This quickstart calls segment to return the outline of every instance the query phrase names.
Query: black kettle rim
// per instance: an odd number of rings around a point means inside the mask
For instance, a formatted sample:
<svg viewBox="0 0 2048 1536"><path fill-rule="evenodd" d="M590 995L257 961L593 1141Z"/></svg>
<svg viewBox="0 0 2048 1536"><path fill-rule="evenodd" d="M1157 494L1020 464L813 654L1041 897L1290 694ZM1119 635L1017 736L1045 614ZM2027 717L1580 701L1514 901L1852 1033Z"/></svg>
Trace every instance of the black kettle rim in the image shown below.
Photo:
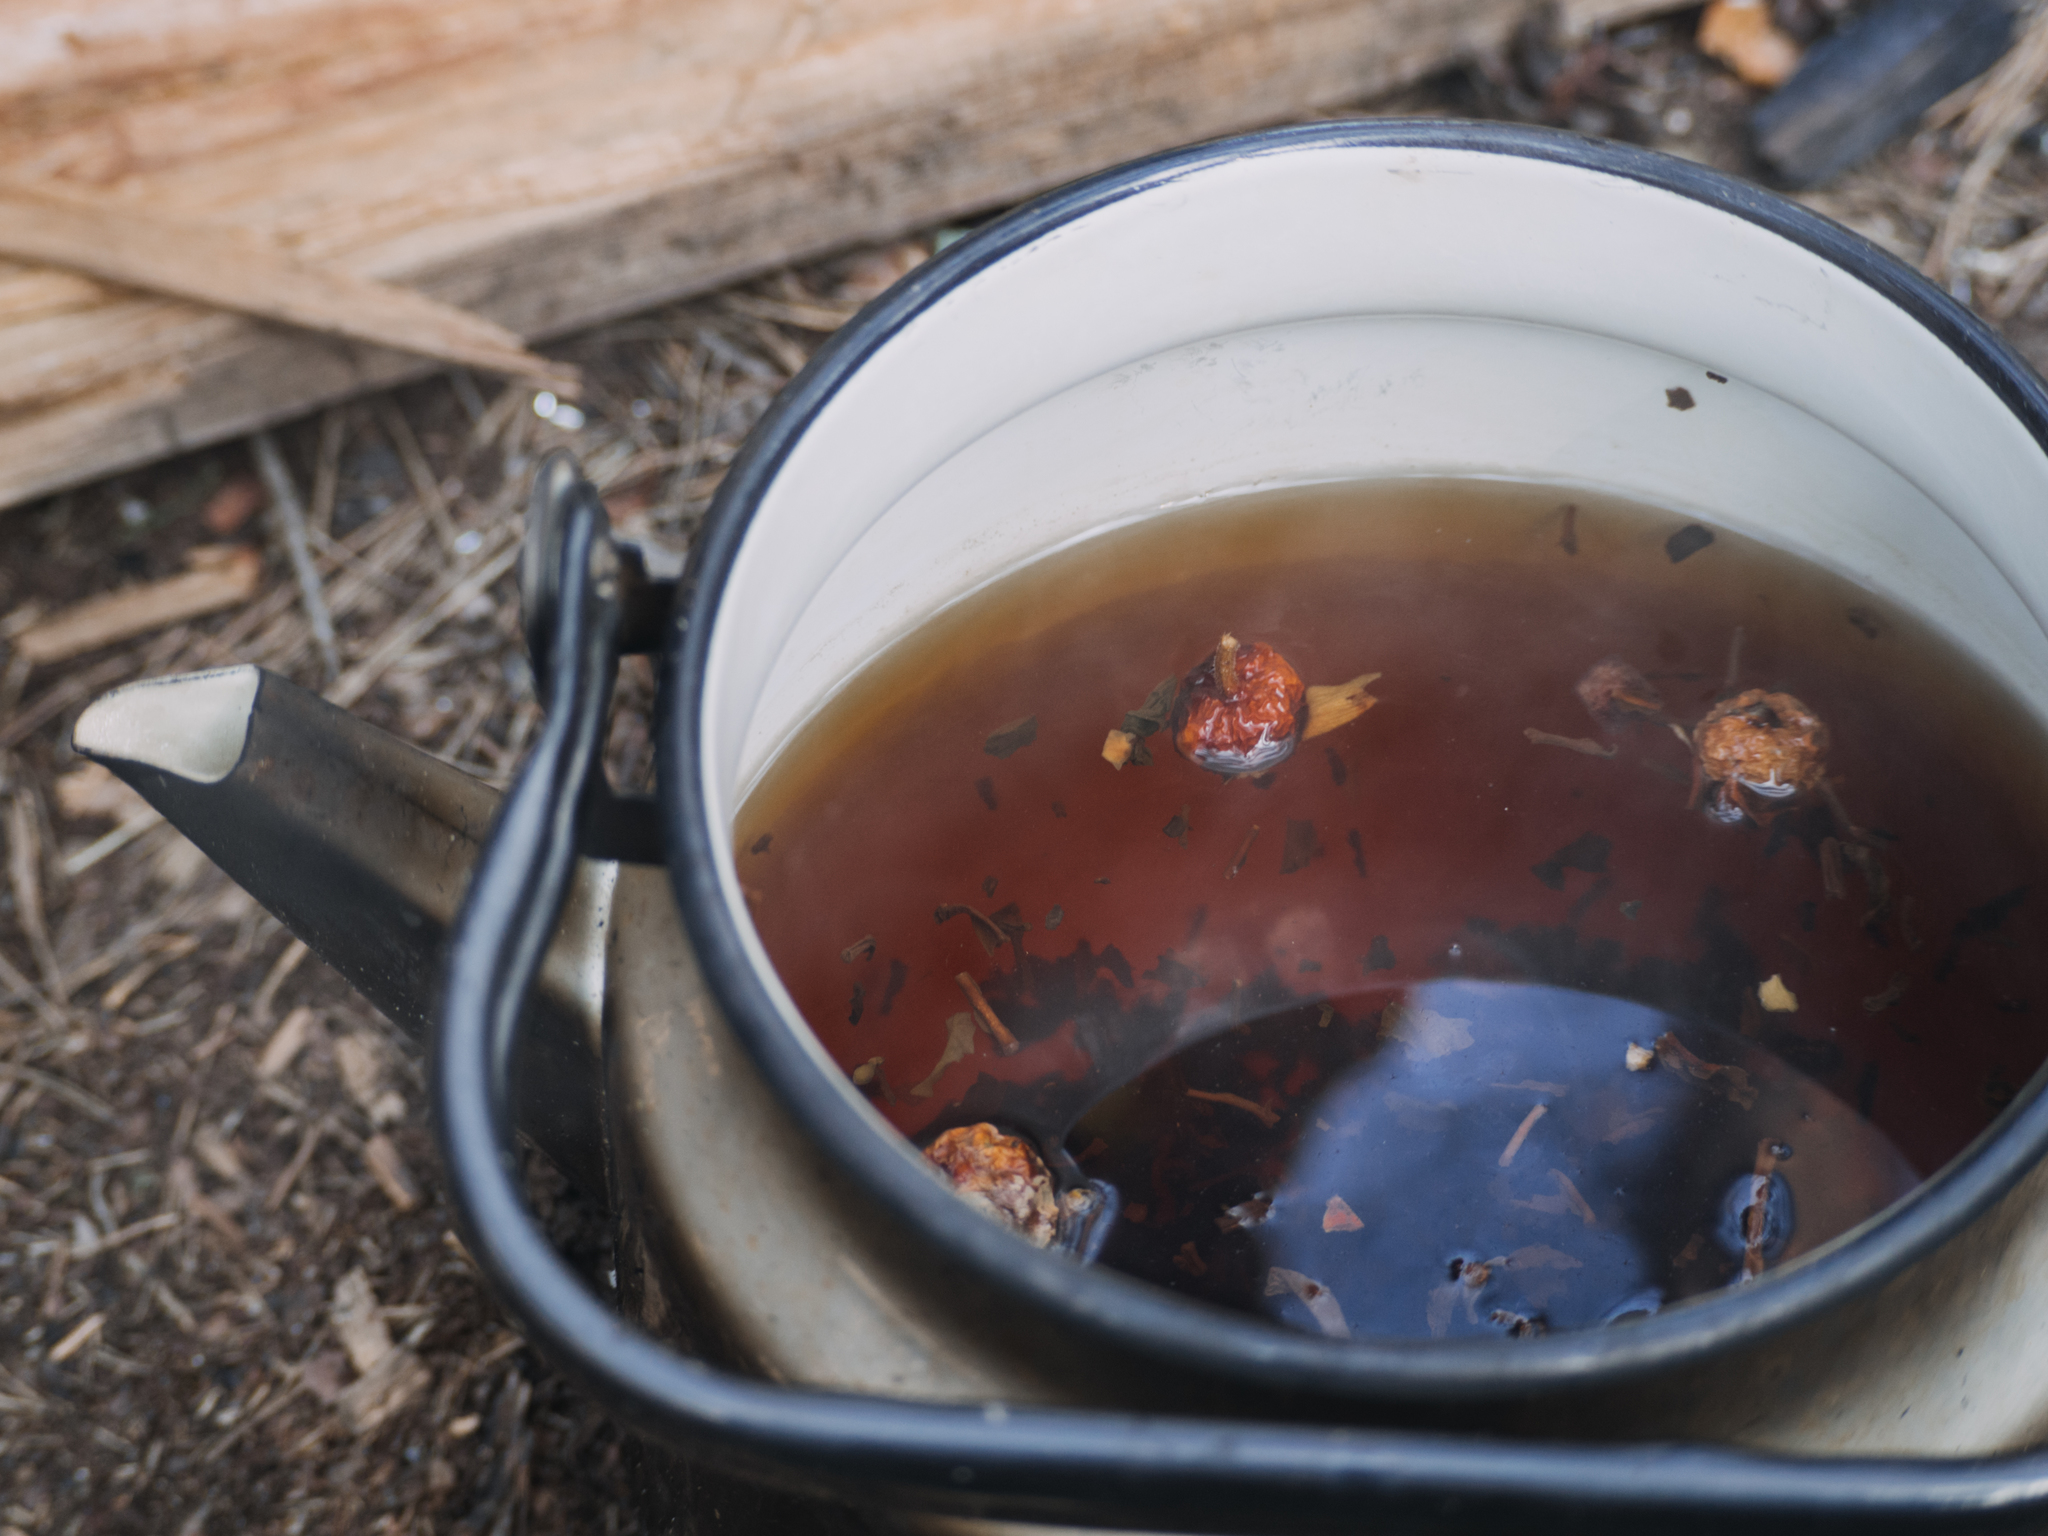
<svg viewBox="0 0 2048 1536"><path fill-rule="evenodd" d="M1757 187L1674 157L1555 130L1475 121L1345 121L1277 129L1155 155L1056 190L982 227L913 272L834 334L756 425L720 487L694 547L683 600L665 647L658 786L671 881L706 981L765 1077L815 1139L912 1229L1014 1302L1162 1361L1266 1389L1388 1401L1466 1402L1613 1384L1680 1367L1765 1338L1879 1285L1959 1231L2010 1189L2048 1147L2048 1067L2043 1067L1990 1127L1919 1188L1862 1226L1740 1291L1686 1303L1629 1324L1519 1341L1325 1340L1178 1296L1161 1288L1035 1250L966 1206L901 1155L889 1132L843 1094L781 1015L757 972L715 876L717 841L730 833L712 824L696 753L708 646L728 578L759 503L808 426L869 357L911 321L981 271L1081 215L1220 163L1314 148L1462 150L1551 162L1625 178L1735 216L1806 249L1900 308L1965 364L2048 453L2048 387L1990 327L1895 257L1832 221Z"/></svg>

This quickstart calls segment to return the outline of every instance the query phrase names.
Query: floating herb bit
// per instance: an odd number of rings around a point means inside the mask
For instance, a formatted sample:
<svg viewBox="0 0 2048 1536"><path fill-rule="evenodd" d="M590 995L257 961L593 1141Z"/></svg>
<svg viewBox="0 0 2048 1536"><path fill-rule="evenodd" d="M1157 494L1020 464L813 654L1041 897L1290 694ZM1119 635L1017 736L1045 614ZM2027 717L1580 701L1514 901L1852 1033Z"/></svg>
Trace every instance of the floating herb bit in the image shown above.
<svg viewBox="0 0 2048 1536"><path fill-rule="evenodd" d="M1310 685L1306 690L1308 717L1302 732L1303 739L1312 739L1351 722L1372 708L1378 701L1366 688L1382 675L1379 671L1361 675L1345 683L1332 685Z"/></svg>
<svg viewBox="0 0 2048 1536"><path fill-rule="evenodd" d="M1364 1222L1340 1196L1332 1195L1327 1201L1322 1219L1322 1230L1326 1233L1364 1230Z"/></svg>
<svg viewBox="0 0 2048 1536"><path fill-rule="evenodd" d="M925 1159L949 1177L955 1193L968 1203L1018 1232L1037 1247L1050 1247L1058 1233L1058 1205L1051 1176L1035 1149L1020 1137L1006 1135L989 1123L979 1123L945 1130L924 1150Z"/></svg>
<svg viewBox="0 0 2048 1536"><path fill-rule="evenodd" d="M1658 717L1663 713L1662 694L1635 668L1619 656L1607 658L1591 667L1574 686L1576 694L1589 713L1598 721L1611 726L1631 717Z"/></svg>
<svg viewBox="0 0 2048 1536"><path fill-rule="evenodd" d="M1222 1216L1216 1219L1218 1229L1226 1232L1242 1228L1256 1227L1268 1219L1272 1213L1273 1201L1268 1195L1259 1194L1227 1208Z"/></svg>
<svg viewBox="0 0 2048 1536"><path fill-rule="evenodd" d="M926 1078L909 1091L914 1097L930 1098L938 1081L949 1066L973 1054L976 1029L974 1017L967 1013L957 1013L947 1019L947 1042L938 1060Z"/></svg>
<svg viewBox="0 0 2048 1536"><path fill-rule="evenodd" d="M1329 1337L1348 1339L1351 1335L1340 1304L1328 1288L1300 1272L1275 1266L1269 1270L1265 1290L1266 1296L1291 1295L1303 1302L1321 1331Z"/></svg>
<svg viewBox="0 0 2048 1536"><path fill-rule="evenodd" d="M1743 1108L1753 1108L1756 1102L1757 1092L1745 1070L1737 1066L1710 1064L1686 1048L1673 1033L1667 1032L1655 1041L1655 1054L1668 1068L1688 1075Z"/></svg>
<svg viewBox="0 0 2048 1536"><path fill-rule="evenodd" d="M1719 820L1736 821L1753 814L1747 796L1782 802L1821 783L1829 737L1826 726L1806 705L1790 694L1751 689L1717 705L1695 728L1691 736L1702 776L1718 788L1710 810Z"/></svg>
<svg viewBox="0 0 2048 1536"><path fill-rule="evenodd" d="M846 963L853 963L871 958L876 953L876 939L871 933L841 950L840 955L841 960Z"/></svg>
<svg viewBox="0 0 2048 1536"><path fill-rule="evenodd" d="M1172 715L1179 686L1179 678L1168 676L1155 685L1146 698L1136 709L1126 711L1121 726L1108 732L1102 752L1103 759L1119 770L1127 762L1142 766L1152 761L1149 751L1144 744L1144 738L1164 728Z"/></svg>

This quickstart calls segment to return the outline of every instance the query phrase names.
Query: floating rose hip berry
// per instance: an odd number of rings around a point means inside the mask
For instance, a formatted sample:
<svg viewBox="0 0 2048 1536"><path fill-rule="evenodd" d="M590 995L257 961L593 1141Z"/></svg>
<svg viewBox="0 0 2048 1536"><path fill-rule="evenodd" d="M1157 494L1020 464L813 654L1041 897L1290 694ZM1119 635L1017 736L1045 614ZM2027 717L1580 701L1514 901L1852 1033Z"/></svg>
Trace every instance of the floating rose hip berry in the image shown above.
<svg viewBox="0 0 2048 1536"><path fill-rule="evenodd" d="M1293 668L1266 643L1242 644L1226 633L1214 652L1186 675L1174 713L1171 733L1180 755L1202 767L1225 775L1253 774L1275 767L1292 754L1308 721L1307 688Z"/></svg>
<svg viewBox="0 0 2048 1536"><path fill-rule="evenodd" d="M1059 1233L1059 1209L1050 1173L1034 1148L1024 1139L1006 1134L986 1122L950 1129L940 1134L923 1152L926 1159L949 1176L957 1195L1014 1228L1036 1246L1050 1247Z"/></svg>
<svg viewBox="0 0 2048 1536"><path fill-rule="evenodd" d="M1805 704L1790 694L1751 689L1716 705L1693 730L1693 741L1703 779L1717 787L1712 811L1727 820L1739 819L1747 810L1739 796L1749 794L1768 800L1786 800L1821 783L1830 736L1825 725Z"/></svg>

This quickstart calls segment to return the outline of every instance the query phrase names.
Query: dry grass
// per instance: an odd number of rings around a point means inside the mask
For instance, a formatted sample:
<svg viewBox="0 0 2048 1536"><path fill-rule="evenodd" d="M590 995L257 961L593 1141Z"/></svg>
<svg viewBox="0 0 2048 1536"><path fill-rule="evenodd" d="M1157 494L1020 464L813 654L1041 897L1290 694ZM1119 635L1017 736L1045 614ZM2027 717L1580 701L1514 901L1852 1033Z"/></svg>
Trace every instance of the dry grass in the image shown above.
<svg viewBox="0 0 2048 1536"><path fill-rule="evenodd" d="M590 378L583 414L538 415L528 390L488 393L460 374L332 412L278 437L303 518L312 582L296 576L276 514L228 527L256 472L247 444L229 446L0 516L0 647L64 604L180 570L195 545L253 541L265 551L264 587L241 607L46 668L0 667L0 830L8 847L0 948L0 1533L343 1531L504 1533L638 1529L621 1487L619 1435L510 1334L450 1233L436 1184L418 1063L371 1010L177 836L67 756L68 725L84 701L120 681L252 660L318 689L468 772L504 783L538 720L508 574L526 476L541 451L573 446L625 534L681 553L742 436L821 337L920 254L897 248L767 280L610 326L563 350ZM1925 133L1809 201L1918 263L1942 233L1954 291L2003 316L2023 347L2048 339L2043 163L2008 104L1999 122L2009 144L1954 222L1953 196L1976 152L1947 129ZM1691 51L1682 20L1567 55L1527 46L1377 109L1535 117L1653 144L1748 172L1739 124L1751 96ZM600 1285L609 1266L596 1210L538 1167L529 1182L558 1239ZM619 783L649 780L651 673L637 662L623 670L610 756ZM331 615L332 659L312 614Z"/></svg>

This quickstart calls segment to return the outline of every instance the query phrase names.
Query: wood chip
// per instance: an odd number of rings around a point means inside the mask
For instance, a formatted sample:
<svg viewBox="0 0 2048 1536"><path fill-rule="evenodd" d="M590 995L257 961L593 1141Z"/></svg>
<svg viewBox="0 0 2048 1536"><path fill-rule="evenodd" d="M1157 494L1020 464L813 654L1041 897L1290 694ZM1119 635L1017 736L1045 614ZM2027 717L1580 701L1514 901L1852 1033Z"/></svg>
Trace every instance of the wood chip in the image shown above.
<svg viewBox="0 0 2048 1536"><path fill-rule="evenodd" d="M248 1182L249 1174L234 1144L223 1139L215 1126L208 1124L199 1127L192 1138L192 1151L217 1176L230 1183L239 1184Z"/></svg>
<svg viewBox="0 0 2048 1536"><path fill-rule="evenodd" d="M256 1076L262 1080L274 1080L288 1068L305 1046L316 1016L311 1007L301 1006L291 1011L272 1034L259 1057L256 1068Z"/></svg>
<svg viewBox="0 0 2048 1536"><path fill-rule="evenodd" d="M432 1384L432 1373L413 1351L394 1348L359 1380L340 1392L335 1404L336 1412L350 1432L360 1437L372 1434Z"/></svg>
<svg viewBox="0 0 2048 1536"><path fill-rule="evenodd" d="M200 1191L194 1166L189 1158L175 1157L169 1165L166 1176L168 1193L176 1206L203 1221L227 1242L231 1249L239 1250L247 1244L245 1234L227 1211Z"/></svg>
<svg viewBox="0 0 2048 1536"><path fill-rule="evenodd" d="M48 1360L53 1363L64 1363L100 1335L107 1321L105 1313L94 1313L87 1317L68 1332L49 1350Z"/></svg>
<svg viewBox="0 0 2048 1536"><path fill-rule="evenodd" d="M1326 1336L1337 1338L1350 1338L1350 1330L1338 1301L1328 1288L1300 1272L1275 1266L1268 1271L1265 1287L1266 1296L1292 1295L1304 1303L1317 1325Z"/></svg>
<svg viewBox="0 0 2048 1536"><path fill-rule="evenodd" d="M265 977L251 1003L251 1016L260 1023L268 1021L272 1004L279 989L308 955L308 948L302 941L294 939L281 954Z"/></svg>
<svg viewBox="0 0 2048 1536"><path fill-rule="evenodd" d="M363 1145L363 1160L370 1173L393 1206L401 1212L412 1211L419 1204L419 1195L400 1153L388 1136L380 1133L369 1138Z"/></svg>
<svg viewBox="0 0 2048 1536"><path fill-rule="evenodd" d="M1611 745L1605 745L1588 738L1567 737L1530 727L1525 728L1523 734L1532 744L1554 746L1586 755L1610 759L1616 755L1618 749Z"/></svg>
<svg viewBox="0 0 2048 1536"><path fill-rule="evenodd" d="M394 1346L371 1282L365 1270L359 1266L345 1273L335 1284L328 1319L358 1375L367 1373L393 1350Z"/></svg>
<svg viewBox="0 0 2048 1536"><path fill-rule="evenodd" d="M262 582L262 557L253 548L202 546L191 555L191 569L180 575L117 590L64 609L28 629L16 640L16 654L36 666L58 662L243 603L255 594Z"/></svg>
<svg viewBox="0 0 2048 1536"><path fill-rule="evenodd" d="M1788 81L1800 63L1802 52L1797 42L1777 28L1766 0L1714 0L1701 16L1695 38L1698 50L1726 65L1746 84L1772 90Z"/></svg>
<svg viewBox="0 0 2048 1536"><path fill-rule="evenodd" d="M335 1040L333 1047L336 1064L346 1090L374 1127L385 1127L403 1119L406 1111L404 1099L388 1086L386 1053L381 1043L367 1032L357 1031Z"/></svg>
<svg viewBox="0 0 2048 1536"><path fill-rule="evenodd" d="M1107 733L1101 753L1102 758L1119 771L1131 758L1138 744L1138 738L1130 732L1119 729L1112 729Z"/></svg>
<svg viewBox="0 0 2048 1536"><path fill-rule="evenodd" d="M246 523L267 504L267 494L262 483L254 477L244 474L231 477L208 497L200 514L202 525L216 538L229 538L240 532Z"/></svg>

